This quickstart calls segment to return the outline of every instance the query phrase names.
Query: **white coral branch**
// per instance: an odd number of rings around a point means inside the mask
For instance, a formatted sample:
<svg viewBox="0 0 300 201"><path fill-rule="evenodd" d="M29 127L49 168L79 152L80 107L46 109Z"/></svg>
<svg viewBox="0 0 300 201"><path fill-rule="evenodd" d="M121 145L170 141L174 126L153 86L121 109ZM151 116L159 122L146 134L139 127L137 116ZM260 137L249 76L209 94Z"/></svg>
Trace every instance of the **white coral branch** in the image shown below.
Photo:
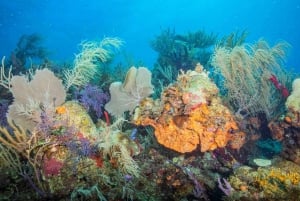
<svg viewBox="0 0 300 201"><path fill-rule="evenodd" d="M10 66L8 70L8 74L6 76L5 71L5 65L4 63L5 59L5 55L2 59L1 63L0 72L0 85L4 87L5 88L10 90L11 86L12 70L12 66Z"/></svg>

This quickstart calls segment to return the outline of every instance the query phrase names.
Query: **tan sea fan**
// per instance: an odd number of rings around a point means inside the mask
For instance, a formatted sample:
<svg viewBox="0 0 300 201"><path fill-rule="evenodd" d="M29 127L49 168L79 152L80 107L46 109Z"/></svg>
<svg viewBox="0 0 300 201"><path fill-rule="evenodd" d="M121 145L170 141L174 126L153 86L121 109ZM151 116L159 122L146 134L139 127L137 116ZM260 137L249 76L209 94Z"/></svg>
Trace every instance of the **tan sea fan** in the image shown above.
<svg viewBox="0 0 300 201"><path fill-rule="evenodd" d="M13 76L11 80L11 91L14 98L13 104L9 106L9 110L7 115L8 121L13 121L20 126L26 130L33 131L34 127L38 123L40 118L40 114L42 110L53 109L57 106L65 102L66 92L61 80L55 76L53 72L48 69L43 69L41 70L37 70L31 81L28 80L26 76Z"/></svg>
<svg viewBox="0 0 300 201"><path fill-rule="evenodd" d="M128 71L125 80L123 84L120 82L115 82L110 85L110 90L111 100L105 105L105 109L113 115L117 116L121 116L125 111L130 111L131 113L140 102L142 100L147 97L153 93L153 87L151 83L151 72L147 68L143 67L135 68L137 67L131 67Z"/></svg>

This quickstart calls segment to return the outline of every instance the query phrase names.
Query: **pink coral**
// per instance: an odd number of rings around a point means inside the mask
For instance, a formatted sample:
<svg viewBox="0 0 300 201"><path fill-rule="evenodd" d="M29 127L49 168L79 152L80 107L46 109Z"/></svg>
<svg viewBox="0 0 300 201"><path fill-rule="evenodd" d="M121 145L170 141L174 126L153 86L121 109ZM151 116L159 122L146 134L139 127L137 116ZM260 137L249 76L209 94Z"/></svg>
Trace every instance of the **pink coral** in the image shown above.
<svg viewBox="0 0 300 201"><path fill-rule="evenodd" d="M52 157L49 159L45 158L43 165L43 171L45 175L45 176L49 177L50 176L54 176L59 174L61 169L62 169L63 165L63 163L56 159Z"/></svg>

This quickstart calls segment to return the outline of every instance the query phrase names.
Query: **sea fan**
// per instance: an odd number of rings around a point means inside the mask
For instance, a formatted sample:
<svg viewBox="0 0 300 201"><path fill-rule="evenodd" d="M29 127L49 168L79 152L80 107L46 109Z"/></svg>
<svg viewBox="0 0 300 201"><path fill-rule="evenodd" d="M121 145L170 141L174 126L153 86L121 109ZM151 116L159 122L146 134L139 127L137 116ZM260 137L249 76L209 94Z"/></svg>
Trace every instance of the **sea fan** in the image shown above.
<svg viewBox="0 0 300 201"><path fill-rule="evenodd" d="M13 120L16 124L20 126L26 130L33 132L38 123L42 120L40 119L42 111L54 111L55 106L60 105L65 102L66 92L63 85L61 80L55 76L53 72L48 69L44 69L40 70L37 70L30 81L25 75L19 76L13 76L11 80L11 92L14 98L13 103L9 107L7 117L9 121Z"/></svg>
<svg viewBox="0 0 300 201"><path fill-rule="evenodd" d="M139 67L137 68L133 66L128 71L125 79L123 83L119 82L113 82L110 86L109 91L110 89L111 100L105 105L105 109L113 115L118 117L123 115L124 112L128 111L133 112L134 109L139 105L140 101L149 96L153 93L153 86L151 83L151 71L144 67Z"/></svg>

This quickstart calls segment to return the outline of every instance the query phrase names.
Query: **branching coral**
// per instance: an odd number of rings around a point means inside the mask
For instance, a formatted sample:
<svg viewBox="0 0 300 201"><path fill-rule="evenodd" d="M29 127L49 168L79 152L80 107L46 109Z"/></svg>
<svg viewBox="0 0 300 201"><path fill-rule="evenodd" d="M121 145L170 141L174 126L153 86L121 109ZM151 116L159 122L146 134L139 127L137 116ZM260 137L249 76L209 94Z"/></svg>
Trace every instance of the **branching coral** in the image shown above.
<svg viewBox="0 0 300 201"><path fill-rule="evenodd" d="M3 155L7 161L13 168L19 172L19 174L24 174L19 160L25 158L29 163L31 165L30 168L33 168L34 176L33 180L37 182L39 187L43 190L44 186L41 182L41 180L38 168L42 153L41 151L46 147L52 143L39 141L37 133L30 133L26 132L23 128L16 125L10 122L10 126L12 129L12 131L8 131L8 129L0 126L0 141L1 145L0 145L5 153ZM12 153L16 156L13 160L11 157ZM4 145L3 148L2 144Z"/></svg>
<svg viewBox="0 0 300 201"><path fill-rule="evenodd" d="M1 100L0 98L0 126L7 126L8 124L6 116L7 110L8 110L9 102L8 100L3 99Z"/></svg>
<svg viewBox="0 0 300 201"><path fill-rule="evenodd" d="M12 67L11 65L8 69L7 68L8 72L6 72L5 65L4 60L5 62L5 57L3 57L1 62L0 73L0 85L3 87L7 89L10 89L11 85L12 71Z"/></svg>
<svg viewBox="0 0 300 201"><path fill-rule="evenodd" d="M0 127L0 142L4 145L10 149L14 150L17 152L22 154L26 157L28 157L28 153L30 148L30 138L29 134L25 132L22 128L18 127L12 123L10 123L10 126L13 130L14 135L11 134L8 129L4 127Z"/></svg>
<svg viewBox="0 0 300 201"><path fill-rule="evenodd" d="M248 45L236 46L232 48L221 47L217 47L212 58L212 65L221 73L224 78L224 85L227 91L226 96L230 105L231 105L237 116L244 117L248 115L252 115L254 116L261 112L265 113L267 119L271 119L282 107L284 99L282 99L281 94L276 91L276 89L272 84L271 79L273 75L285 86L288 84L287 75L283 70L282 66L288 44L284 42L279 43L270 48L266 41L261 40L253 45Z"/></svg>
<svg viewBox="0 0 300 201"><path fill-rule="evenodd" d="M70 70L67 70L64 72L66 89L68 89L72 86L82 86L87 84L100 70L99 65L107 62L111 60L116 50L118 50L123 43L123 41L118 38L113 38L105 37L102 41L98 42L89 41L81 43L82 50L78 55L77 53L74 63L74 68Z"/></svg>
<svg viewBox="0 0 300 201"><path fill-rule="evenodd" d="M217 46L220 46L230 48L234 48L236 46L241 46L245 42L246 38L248 35L248 31L244 30L240 32L239 31L231 32L229 35L225 36L218 41Z"/></svg>
<svg viewBox="0 0 300 201"><path fill-rule="evenodd" d="M139 177L140 170L137 164L131 156L135 155L139 153L139 148L137 144L133 141L126 135L119 130L120 125L125 119L119 118L114 124L108 127L103 128L97 140L97 145L105 157L109 156L112 165L117 167L123 174L128 174L132 176Z"/></svg>
<svg viewBox="0 0 300 201"><path fill-rule="evenodd" d="M216 35L212 33L208 34L203 30L195 31L197 32L192 32L185 34L176 34L174 30L166 29L167 30L162 30L161 34L154 39L151 44L152 48L159 53L158 65L163 66L171 66L177 70L184 69L186 70L189 67L195 65L196 62L200 62L205 65L206 65L209 59L210 51L209 53L208 47L212 46L216 41Z"/></svg>

